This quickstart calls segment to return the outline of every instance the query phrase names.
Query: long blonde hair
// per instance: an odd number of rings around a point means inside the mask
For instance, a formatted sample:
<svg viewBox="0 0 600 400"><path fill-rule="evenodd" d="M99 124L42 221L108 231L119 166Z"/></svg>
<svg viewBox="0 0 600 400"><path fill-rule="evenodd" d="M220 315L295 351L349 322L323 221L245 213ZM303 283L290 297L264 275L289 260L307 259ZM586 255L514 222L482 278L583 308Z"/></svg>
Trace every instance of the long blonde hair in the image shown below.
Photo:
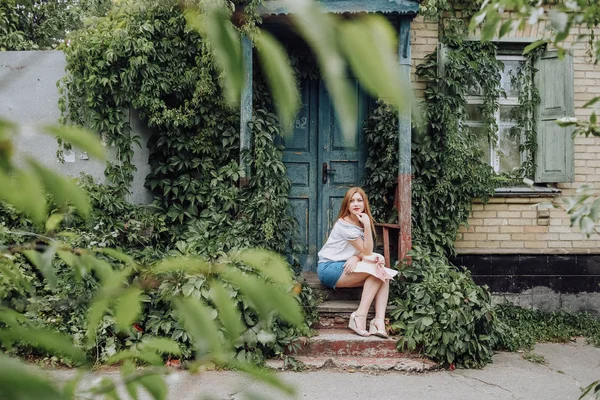
<svg viewBox="0 0 600 400"><path fill-rule="evenodd" d="M363 199L364 205L364 212L368 215L370 219L371 231L374 236L376 236L373 219L370 209L368 198L366 194L362 188L358 187L351 187L347 192L342 202L339 214L337 219L342 219L350 215L349 206L351 200L355 193L359 193Z"/></svg>

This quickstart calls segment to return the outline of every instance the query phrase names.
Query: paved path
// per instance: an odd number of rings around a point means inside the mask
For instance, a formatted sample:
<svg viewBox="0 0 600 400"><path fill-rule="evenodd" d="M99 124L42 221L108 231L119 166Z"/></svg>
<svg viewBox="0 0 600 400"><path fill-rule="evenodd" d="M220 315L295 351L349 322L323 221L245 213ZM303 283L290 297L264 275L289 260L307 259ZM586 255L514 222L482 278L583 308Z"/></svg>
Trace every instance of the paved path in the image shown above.
<svg viewBox="0 0 600 400"><path fill-rule="evenodd" d="M245 399L247 393L256 393L267 399L282 399L291 398L317 400L341 399L345 400L416 399L440 400L445 399L475 400L492 399L577 400L581 393L581 388L600 378L600 349L585 344L582 339L575 343L563 344L538 344L533 352L546 358L547 365L534 363L524 359L520 353L499 353L494 356L493 363L480 370L439 371L421 374L409 374L397 372L368 373L325 370L310 372L280 372L279 376L284 381L296 387L297 393L296 397L289 397L246 376L232 372L206 372L196 375L180 372L173 373L167 378L169 383L169 399L185 400L201 399L237 400ZM55 372L64 376L67 372ZM140 399L150 399L144 395Z"/></svg>

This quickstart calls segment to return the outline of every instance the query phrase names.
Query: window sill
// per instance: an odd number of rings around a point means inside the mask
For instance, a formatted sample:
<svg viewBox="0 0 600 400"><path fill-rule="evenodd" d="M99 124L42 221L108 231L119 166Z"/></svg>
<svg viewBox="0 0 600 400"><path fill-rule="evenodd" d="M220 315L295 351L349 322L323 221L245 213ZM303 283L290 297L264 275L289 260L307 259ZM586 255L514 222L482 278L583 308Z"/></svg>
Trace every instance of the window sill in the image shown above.
<svg viewBox="0 0 600 400"><path fill-rule="evenodd" d="M495 193L491 196L494 198L516 198L555 197L561 195L562 191L559 189L554 188L533 186L534 187L518 187L504 187L495 189Z"/></svg>

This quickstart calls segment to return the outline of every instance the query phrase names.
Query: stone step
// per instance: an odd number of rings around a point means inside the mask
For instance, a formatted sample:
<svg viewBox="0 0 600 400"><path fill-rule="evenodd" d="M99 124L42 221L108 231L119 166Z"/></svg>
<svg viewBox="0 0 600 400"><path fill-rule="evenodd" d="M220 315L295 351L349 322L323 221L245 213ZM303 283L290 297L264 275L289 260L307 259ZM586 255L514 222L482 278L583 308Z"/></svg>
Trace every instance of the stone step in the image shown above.
<svg viewBox="0 0 600 400"><path fill-rule="evenodd" d="M351 372L358 371L391 371L414 372L422 372L431 371L439 368L437 364L430 360L416 355L409 355L401 354L395 357L381 358L372 357L320 356L294 356L292 357L296 362L295 368L308 369L308 370L333 368ZM282 370L286 369L286 364L284 360L280 359L267 360L266 365L271 368ZM287 369L292 369L293 363L287 362Z"/></svg>
<svg viewBox="0 0 600 400"><path fill-rule="evenodd" d="M328 300L330 301L325 301L317 306L317 310L319 314L319 319L312 327L316 329L341 329L347 327L351 313L358 309L359 301L345 300ZM371 308L368 314L368 321L372 318L374 318L374 307ZM388 313L395 308L388 304L387 313Z"/></svg>
<svg viewBox="0 0 600 400"><path fill-rule="evenodd" d="M322 357L320 356L353 357L373 357L384 358L395 357L401 354L397 349L396 345L398 338L392 337L386 339L374 336L362 337L347 329L326 329L318 330L316 336L308 338L304 338L298 341L299 348L293 353L287 354L294 357L299 356Z"/></svg>

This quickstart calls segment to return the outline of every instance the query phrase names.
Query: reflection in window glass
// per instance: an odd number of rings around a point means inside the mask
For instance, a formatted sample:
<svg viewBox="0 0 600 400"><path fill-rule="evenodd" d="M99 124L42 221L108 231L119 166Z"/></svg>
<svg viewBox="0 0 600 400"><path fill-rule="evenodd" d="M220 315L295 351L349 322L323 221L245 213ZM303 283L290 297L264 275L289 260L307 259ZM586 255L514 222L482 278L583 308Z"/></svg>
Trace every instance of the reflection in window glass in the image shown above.
<svg viewBox="0 0 600 400"><path fill-rule="evenodd" d="M503 173L512 171L519 168L521 165L521 155L519 149L521 142L520 132L517 131L516 134L511 134L511 128L515 125L502 125L499 130L499 154L500 168L499 172Z"/></svg>
<svg viewBox="0 0 600 400"><path fill-rule="evenodd" d="M480 148L483 153L482 161L487 164L490 164L491 160L490 155L491 155L489 138L487 136L484 131L484 127L480 126L471 126L471 131L475 134L477 142L477 147Z"/></svg>

